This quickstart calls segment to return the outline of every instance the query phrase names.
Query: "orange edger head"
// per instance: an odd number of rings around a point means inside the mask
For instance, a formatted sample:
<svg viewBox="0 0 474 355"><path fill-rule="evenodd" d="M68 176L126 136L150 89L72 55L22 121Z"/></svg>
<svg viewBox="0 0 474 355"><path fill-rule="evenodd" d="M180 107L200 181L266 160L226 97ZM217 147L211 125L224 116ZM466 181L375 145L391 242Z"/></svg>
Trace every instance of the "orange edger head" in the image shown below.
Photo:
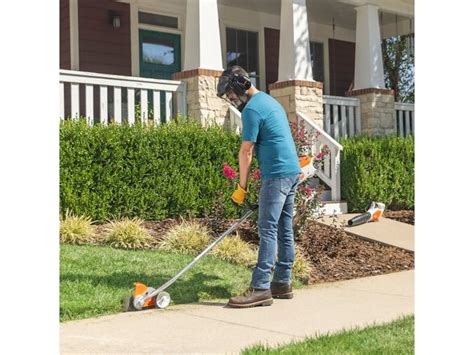
<svg viewBox="0 0 474 355"><path fill-rule="evenodd" d="M134 293L134 297L141 296L145 296L152 293L154 289L143 284L139 282L135 282L134 284L135 288ZM153 307L155 306L154 297L150 298L151 299L146 300L143 307L145 308L148 307Z"/></svg>
<svg viewBox="0 0 474 355"><path fill-rule="evenodd" d="M132 297L126 296L123 300L123 306L122 308L124 312L138 310L134 306L134 299L141 296L145 296L152 293L154 289L143 284L139 282L134 283L135 288ZM156 298L152 297L144 302L143 308L155 307L155 299Z"/></svg>
<svg viewBox="0 0 474 355"><path fill-rule="evenodd" d="M170 303L171 299L168 293L163 291L159 292L153 288L145 285L139 282L135 282L134 285L135 286L134 293L132 297L128 297L128 296L123 299L123 311L135 311L145 309L153 308L163 309L167 307Z"/></svg>

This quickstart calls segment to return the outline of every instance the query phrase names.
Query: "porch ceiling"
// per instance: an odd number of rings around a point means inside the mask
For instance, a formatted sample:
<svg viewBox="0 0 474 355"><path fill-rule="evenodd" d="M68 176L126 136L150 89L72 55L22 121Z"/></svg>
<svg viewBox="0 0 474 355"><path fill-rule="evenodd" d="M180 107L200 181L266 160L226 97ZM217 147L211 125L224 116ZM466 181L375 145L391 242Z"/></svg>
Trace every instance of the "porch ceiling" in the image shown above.
<svg viewBox="0 0 474 355"><path fill-rule="evenodd" d="M308 17L309 21L328 25L332 25L333 17L337 27L343 27L348 29L355 30L356 26L356 14L355 7L360 5L361 1L357 0L306 0L308 11ZM280 14L281 0L240 0L237 2L234 0L218 0L218 3L226 6L242 8L244 9L278 15ZM396 19L392 9L385 11L383 6L389 0L382 0L380 5L383 13L383 25L394 24ZM403 0L402 2L409 7L409 3L413 4L413 0ZM399 14L398 21L410 18ZM377 3L377 1L371 1L371 3Z"/></svg>

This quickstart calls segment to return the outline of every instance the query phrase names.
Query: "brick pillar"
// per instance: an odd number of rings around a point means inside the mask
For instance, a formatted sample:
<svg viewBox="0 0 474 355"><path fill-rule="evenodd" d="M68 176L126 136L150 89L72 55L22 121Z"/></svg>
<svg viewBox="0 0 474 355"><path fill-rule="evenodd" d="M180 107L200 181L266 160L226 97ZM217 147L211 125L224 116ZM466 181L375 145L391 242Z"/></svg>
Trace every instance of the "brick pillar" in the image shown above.
<svg viewBox="0 0 474 355"><path fill-rule="evenodd" d="M361 122L361 127L362 133L371 136L396 134L396 119L394 114L395 110L394 105L394 94L393 90L385 89L370 88L366 89L355 90L345 93L349 96L360 98Z"/></svg>
<svg viewBox="0 0 474 355"><path fill-rule="evenodd" d="M323 85L321 82L305 80L291 80L287 81L277 82L269 85L270 94L281 103L287 114L290 121L296 121L296 112L302 113L315 122L319 127L323 128L323 101L322 96L323 90Z"/></svg>
<svg viewBox="0 0 474 355"><path fill-rule="evenodd" d="M228 112L229 103L218 97L216 91L218 79L223 72L219 70L212 70L199 68L175 73L172 75L173 80L181 80L186 82L186 94L187 114L204 126L214 123L222 125Z"/></svg>

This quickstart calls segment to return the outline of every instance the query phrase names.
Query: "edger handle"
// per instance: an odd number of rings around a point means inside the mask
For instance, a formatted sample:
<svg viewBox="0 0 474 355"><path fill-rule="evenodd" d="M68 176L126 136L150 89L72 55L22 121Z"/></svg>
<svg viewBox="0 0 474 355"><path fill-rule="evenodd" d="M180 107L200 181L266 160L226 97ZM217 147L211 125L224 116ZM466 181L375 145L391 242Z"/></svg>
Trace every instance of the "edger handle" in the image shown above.
<svg viewBox="0 0 474 355"><path fill-rule="evenodd" d="M246 198L244 201L244 202L248 209L253 211L258 210L259 205L257 204L259 203L255 204L250 203Z"/></svg>

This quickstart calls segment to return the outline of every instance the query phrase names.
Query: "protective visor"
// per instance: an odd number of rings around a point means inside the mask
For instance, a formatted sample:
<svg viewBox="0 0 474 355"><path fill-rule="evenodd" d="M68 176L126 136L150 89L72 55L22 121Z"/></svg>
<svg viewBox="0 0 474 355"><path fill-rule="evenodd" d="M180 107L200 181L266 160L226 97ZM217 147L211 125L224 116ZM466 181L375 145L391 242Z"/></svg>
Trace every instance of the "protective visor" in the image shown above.
<svg viewBox="0 0 474 355"><path fill-rule="evenodd" d="M223 97L227 92L231 90L230 85L230 78L227 76L221 76L219 79L217 86L217 96L219 97Z"/></svg>

